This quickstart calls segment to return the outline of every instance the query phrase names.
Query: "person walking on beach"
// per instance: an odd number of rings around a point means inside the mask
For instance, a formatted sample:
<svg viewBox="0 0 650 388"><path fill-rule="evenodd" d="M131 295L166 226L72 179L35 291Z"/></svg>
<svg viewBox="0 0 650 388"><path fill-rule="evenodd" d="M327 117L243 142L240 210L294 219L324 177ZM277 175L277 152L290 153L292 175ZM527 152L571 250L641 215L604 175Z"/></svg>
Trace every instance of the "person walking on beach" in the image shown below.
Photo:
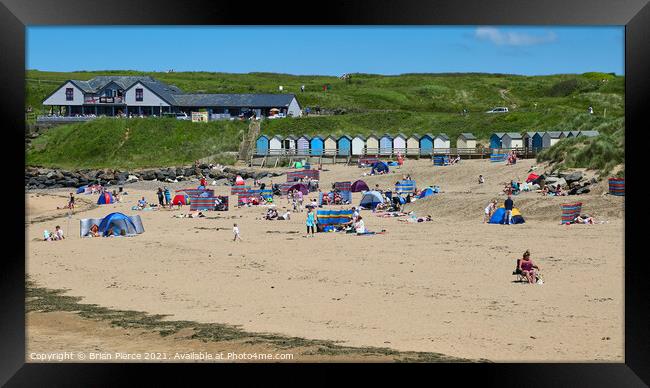
<svg viewBox="0 0 650 388"><path fill-rule="evenodd" d="M309 237L310 236L310 232L311 230L311 237L314 237L315 220L315 216L312 208L310 207L308 210L306 220L307 233L307 237Z"/></svg>
<svg viewBox="0 0 650 388"><path fill-rule="evenodd" d="M487 206L485 209L484 219L484 223L488 222L491 217L493 213L496 209L496 205L497 201L496 200L492 200Z"/></svg>
<svg viewBox="0 0 650 388"><path fill-rule="evenodd" d="M303 200L303 194L301 190L299 190L296 192L298 207L298 211L300 212L304 211L302 210Z"/></svg>
<svg viewBox="0 0 650 388"><path fill-rule="evenodd" d="M505 212L504 221L508 221L504 223L509 225L511 222L512 216L512 212L514 205L512 198L512 195L509 194L507 198L504 202Z"/></svg>
<svg viewBox="0 0 650 388"><path fill-rule="evenodd" d="M238 238L240 242L244 240L241 238L239 229L237 224L235 222L233 228L234 237L233 242L237 241Z"/></svg>
<svg viewBox="0 0 650 388"><path fill-rule="evenodd" d="M70 210L74 210L75 198L73 193L71 191L70 195L69 204L68 202L68 207Z"/></svg>

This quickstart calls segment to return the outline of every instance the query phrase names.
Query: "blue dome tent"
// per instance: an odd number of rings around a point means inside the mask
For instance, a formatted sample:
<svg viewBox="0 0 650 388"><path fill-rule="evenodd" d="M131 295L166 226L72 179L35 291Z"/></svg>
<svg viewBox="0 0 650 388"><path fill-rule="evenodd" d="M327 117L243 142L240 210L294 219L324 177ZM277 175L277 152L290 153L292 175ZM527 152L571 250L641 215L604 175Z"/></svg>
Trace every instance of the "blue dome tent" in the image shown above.
<svg viewBox="0 0 650 388"><path fill-rule="evenodd" d="M389 168L387 164L384 162L380 162L373 163L371 173L373 174L382 172L386 173L389 172Z"/></svg>
<svg viewBox="0 0 650 388"><path fill-rule="evenodd" d="M505 212L505 208L501 207L495 210L488 223L493 224L504 224ZM521 214L517 208L513 208L511 222L511 224L518 224L525 223L525 221Z"/></svg>
<svg viewBox="0 0 650 388"><path fill-rule="evenodd" d="M79 187L76 192L77 194L81 194L85 192L85 190L87 187L87 185L85 185L80 187Z"/></svg>
<svg viewBox="0 0 650 388"><path fill-rule="evenodd" d="M109 192L105 192L101 194L100 193L97 203L98 205L111 204L115 202L115 200L111 193Z"/></svg>
<svg viewBox="0 0 650 388"><path fill-rule="evenodd" d="M374 191L366 191L363 196L360 203L360 206L367 209L373 209L379 204L383 203L383 198L380 192Z"/></svg>
<svg viewBox="0 0 650 388"><path fill-rule="evenodd" d="M113 231L113 235L120 236L124 230L124 235L133 235L137 234L137 229L135 224L131 218L123 213L116 212L110 214L103 218L99 225L99 231L103 236L107 236L111 227Z"/></svg>
<svg viewBox="0 0 650 388"><path fill-rule="evenodd" d="M419 194L417 198L419 199L424 198L428 196L430 196L438 192L438 191L430 187L427 187Z"/></svg>

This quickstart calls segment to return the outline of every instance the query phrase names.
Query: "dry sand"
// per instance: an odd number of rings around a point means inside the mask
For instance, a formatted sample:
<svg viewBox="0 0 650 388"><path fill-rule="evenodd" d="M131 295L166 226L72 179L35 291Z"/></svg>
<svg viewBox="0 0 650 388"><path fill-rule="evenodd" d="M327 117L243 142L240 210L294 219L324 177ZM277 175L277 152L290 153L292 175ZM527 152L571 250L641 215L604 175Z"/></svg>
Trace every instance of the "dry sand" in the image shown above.
<svg viewBox="0 0 650 388"><path fill-rule="evenodd" d="M436 222L412 224L362 211L368 230L387 230L386 235L360 236L338 233L317 234L316 238L304 238L305 214L293 214L290 221L261 221L265 207L232 209L227 212L208 212L209 219L178 219L171 216L188 210L137 212L129 210L141 196L157 202L154 192L138 190L138 183L127 187L124 202L77 212L69 223L66 217L49 220L66 201L67 191L56 191L60 196L28 194L28 218L46 220L27 224L28 240L27 273L40 287L69 290L68 295L83 296L82 303L93 303L110 308L170 315L170 319L231 324L252 332L269 332L312 339L337 340L346 345L388 347L396 350L437 352L452 356L501 362L536 361L624 361L624 245L623 198L602 195L607 187L603 181L587 195L561 198L545 197L533 192L513 197L527 223L511 226L482 224L483 208L491 198L503 199L499 192L504 182L516 177L524 180L533 160L522 160L513 167L482 160L464 161L458 166L434 167L425 160L407 161L404 168L388 175L362 178L372 187L391 188L401 174L410 173L420 187L432 184L441 186L442 194L417 201L408 207L421 216L432 214ZM101 217L112 211L141 215L146 232L134 238L79 238L79 219ZM513 284L515 260L528 248L542 269L544 285ZM560 203L581 200L584 210L605 224L560 226ZM328 189L333 181L358 180L367 169L341 166L324 166L320 186ZM56 223L64 227L69 238L62 242L39 242L44 228L53 229ZM47 349L47 343L28 327L29 349ZM232 243L232 222L238 222L244 242ZM478 173L486 177L485 185L477 185ZM285 198L275 198L280 207L288 206ZM215 191L229 194L230 187L221 186ZM94 202L97 196L76 196ZM359 203L360 193L354 193L354 205ZM174 186L196 187L194 182ZM275 184L286 180L282 177L275 177Z"/></svg>

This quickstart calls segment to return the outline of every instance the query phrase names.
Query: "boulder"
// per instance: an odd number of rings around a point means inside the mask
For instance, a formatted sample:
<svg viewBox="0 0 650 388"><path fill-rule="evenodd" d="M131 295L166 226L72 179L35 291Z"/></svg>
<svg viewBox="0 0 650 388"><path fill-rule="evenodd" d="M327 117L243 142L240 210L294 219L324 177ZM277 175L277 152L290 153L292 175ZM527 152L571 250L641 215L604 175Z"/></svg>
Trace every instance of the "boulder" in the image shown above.
<svg viewBox="0 0 650 388"><path fill-rule="evenodd" d="M194 168L185 168L183 174L181 174L188 177L196 175L195 170Z"/></svg>
<svg viewBox="0 0 650 388"><path fill-rule="evenodd" d="M215 185L225 185L228 181L227 179L223 178L217 180L212 184Z"/></svg>
<svg viewBox="0 0 650 388"><path fill-rule="evenodd" d="M133 175L128 175L127 179L126 180L127 183L137 182L139 180L137 176Z"/></svg>
<svg viewBox="0 0 650 388"><path fill-rule="evenodd" d="M157 171L155 171L154 174L156 178L157 179L162 181L163 180L166 178L166 174L165 171L159 170Z"/></svg>
<svg viewBox="0 0 650 388"><path fill-rule="evenodd" d="M142 172L141 177L144 180L150 181L156 179L156 175L154 172L154 171L149 170L147 171Z"/></svg>
<svg viewBox="0 0 650 388"><path fill-rule="evenodd" d="M57 174L53 171L51 171L47 173L44 175L48 178L46 179L53 179L56 175Z"/></svg>
<svg viewBox="0 0 650 388"><path fill-rule="evenodd" d="M594 184L598 183L598 179L597 177L593 177L590 181L593 185Z"/></svg>
<svg viewBox="0 0 650 388"><path fill-rule="evenodd" d="M567 175L563 178L569 183L576 182L580 181L583 177L583 176L582 172L578 171Z"/></svg>
<svg viewBox="0 0 650 388"><path fill-rule="evenodd" d="M576 194L580 195L581 194L585 194L590 192L590 189L587 187L583 187L578 189L577 188Z"/></svg>

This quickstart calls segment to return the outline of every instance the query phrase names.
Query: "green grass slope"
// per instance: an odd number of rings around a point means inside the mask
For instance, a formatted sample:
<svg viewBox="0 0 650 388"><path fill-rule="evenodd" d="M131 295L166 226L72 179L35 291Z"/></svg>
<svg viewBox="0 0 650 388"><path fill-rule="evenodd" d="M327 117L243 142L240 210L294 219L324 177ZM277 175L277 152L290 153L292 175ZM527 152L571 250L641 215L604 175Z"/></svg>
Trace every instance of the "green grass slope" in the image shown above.
<svg viewBox="0 0 650 388"><path fill-rule="evenodd" d="M247 129L247 124L238 122L203 123L199 124L171 119L120 119L104 118L85 123L56 127L34 140L27 156L27 165L53 166L71 169L82 168L135 168L175 166L193 163L197 159L227 151L237 151L242 138Z"/></svg>
<svg viewBox="0 0 650 388"><path fill-rule="evenodd" d="M578 75L526 76L491 74L406 74L395 76L352 74L351 82L328 76L301 76L265 73L234 74L199 72L165 73L148 73L129 71L110 71L62 73L28 70L27 75L27 105L40 112L42 100L67 79L87 80L97 75L149 75L189 92L220 93L278 93L278 86L282 85L285 93L294 93L303 107L319 107L341 114L262 121L262 133L270 135L340 135L398 133L445 133L450 136L453 148L458 133L473 132L484 145L492 132L511 132L565 130L598 130L602 133L611 134L624 128L624 78L603 73L587 73ZM158 141L133 143L127 151L133 154L112 161L100 158L91 163L121 163L165 165L175 160L200 157L224 151L236 151L240 138L222 139L234 132L246 130L246 123L218 122L207 125L184 123L166 123L160 129L178 128L191 129L198 134L179 143ZM96 154L90 151L98 141L85 135L98 130L118 134L124 131L119 122L94 123L56 127L28 152L28 163L59 165L84 162L86 156L92 159ZM155 138L160 133L156 129L161 121L144 119L130 124ZM511 112L507 114L487 114L483 112L496 106L508 106ZM117 147L119 140L103 143L107 147ZM592 116L585 112L591 104L596 112ZM122 155L126 149L121 147L110 151ZM299 86L304 84L307 90L301 94ZM470 112L465 116L459 114L464 108ZM331 86L329 90L322 90L325 83ZM66 135L74 132L80 137Z"/></svg>

